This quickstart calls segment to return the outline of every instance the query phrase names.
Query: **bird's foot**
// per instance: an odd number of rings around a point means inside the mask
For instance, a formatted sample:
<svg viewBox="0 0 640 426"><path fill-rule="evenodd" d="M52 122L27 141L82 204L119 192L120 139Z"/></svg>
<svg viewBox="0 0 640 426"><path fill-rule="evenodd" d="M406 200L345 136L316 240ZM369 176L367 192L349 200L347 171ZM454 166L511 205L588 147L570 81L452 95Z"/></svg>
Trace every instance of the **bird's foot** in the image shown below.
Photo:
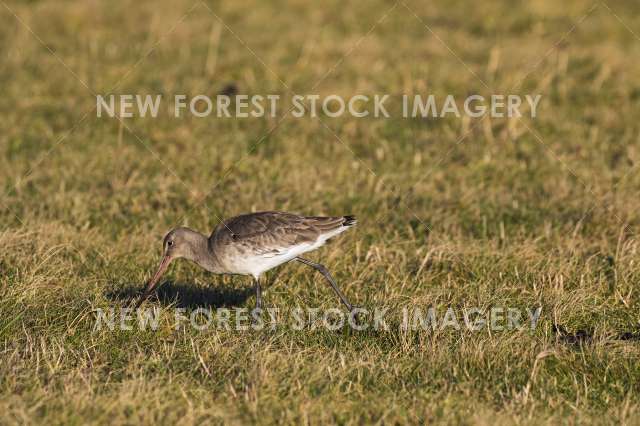
<svg viewBox="0 0 640 426"><path fill-rule="evenodd" d="M366 309L356 306L352 305L348 307L349 311L349 324L353 327L359 327L365 324L365 314L367 313Z"/></svg>
<svg viewBox="0 0 640 426"><path fill-rule="evenodd" d="M265 327L264 326L263 314L263 310L261 307L257 307L251 311L251 318L252 316L251 327L255 330L260 330Z"/></svg>

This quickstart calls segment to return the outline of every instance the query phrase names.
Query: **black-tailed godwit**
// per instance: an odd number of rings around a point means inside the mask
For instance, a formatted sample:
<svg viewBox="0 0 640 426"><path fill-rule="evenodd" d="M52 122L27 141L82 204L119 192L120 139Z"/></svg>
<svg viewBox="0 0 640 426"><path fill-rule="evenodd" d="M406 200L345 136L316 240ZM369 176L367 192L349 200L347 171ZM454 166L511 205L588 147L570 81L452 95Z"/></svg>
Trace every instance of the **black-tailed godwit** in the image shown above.
<svg viewBox="0 0 640 426"><path fill-rule="evenodd" d="M340 290L329 272L323 265L300 257L304 253L317 249L329 239L357 224L354 216L320 217L310 217L284 212L267 211L236 216L220 223L209 237L185 227L175 228L166 235L163 242L163 257L157 271L149 282L138 306L153 292L170 263L175 259L184 258L194 262L208 271L218 274L231 274L248 275L254 278L256 294L256 308L261 310L262 302L260 279L263 273L275 267L293 260L297 261L314 268L324 276L349 311L354 309Z"/></svg>

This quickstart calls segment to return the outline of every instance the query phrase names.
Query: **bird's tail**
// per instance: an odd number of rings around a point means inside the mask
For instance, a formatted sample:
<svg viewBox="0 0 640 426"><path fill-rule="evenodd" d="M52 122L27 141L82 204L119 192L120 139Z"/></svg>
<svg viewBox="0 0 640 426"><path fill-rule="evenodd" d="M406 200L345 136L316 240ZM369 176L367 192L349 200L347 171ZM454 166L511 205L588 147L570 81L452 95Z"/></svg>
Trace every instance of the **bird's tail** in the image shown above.
<svg viewBox="0 0 640 426"><path fill-rule="evenodd" d="M346 215L344 216L343 217L344 221L342 224L342 226L348 227L353 226L357 224L357 220L355 216L351 215Z"/></svg>
<svg viewBox="0 0 640 426"><path fill-rule="evenodd" d="M323 242L332 237L345 231L357 223L355 216L351 215L344 216L324 217L306 217L306 223L318 232L318 238L323 241Z"/></svg>

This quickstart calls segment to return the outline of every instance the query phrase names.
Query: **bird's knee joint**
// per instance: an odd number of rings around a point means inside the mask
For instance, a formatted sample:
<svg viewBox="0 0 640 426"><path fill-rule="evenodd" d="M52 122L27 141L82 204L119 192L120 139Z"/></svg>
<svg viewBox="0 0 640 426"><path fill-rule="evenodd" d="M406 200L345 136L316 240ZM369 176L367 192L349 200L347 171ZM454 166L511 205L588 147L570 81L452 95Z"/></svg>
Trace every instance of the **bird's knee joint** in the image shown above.
<svg viewBox="0 0 640 426"><path fill-rule="evenodd" d="M323 274L328 274L329 272L327 268L323 265L319 264L316 265L317 270Z"/></svg>

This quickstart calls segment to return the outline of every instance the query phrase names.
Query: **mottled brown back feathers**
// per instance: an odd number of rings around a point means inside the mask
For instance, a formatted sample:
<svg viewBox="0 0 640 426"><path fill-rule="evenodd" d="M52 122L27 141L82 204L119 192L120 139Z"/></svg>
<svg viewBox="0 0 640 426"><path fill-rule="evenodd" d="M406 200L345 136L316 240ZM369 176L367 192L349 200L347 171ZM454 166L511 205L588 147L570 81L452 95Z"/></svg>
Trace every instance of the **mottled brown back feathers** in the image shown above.
<svg viewBox="0 0 640 426"><path fill-rule="evenodd" d="M290 213L273 211L267 211L236 216L225 221L216 228L210 237L210 242L216 245L223 246L229 244L233 244L237 246L250 246L264 250L283 248L303 243L312 243L318 240L322 235L330 233L341 228L355 225L356 221L354 216L323 217L316 216L312 217L302 216Z"/></svg>

